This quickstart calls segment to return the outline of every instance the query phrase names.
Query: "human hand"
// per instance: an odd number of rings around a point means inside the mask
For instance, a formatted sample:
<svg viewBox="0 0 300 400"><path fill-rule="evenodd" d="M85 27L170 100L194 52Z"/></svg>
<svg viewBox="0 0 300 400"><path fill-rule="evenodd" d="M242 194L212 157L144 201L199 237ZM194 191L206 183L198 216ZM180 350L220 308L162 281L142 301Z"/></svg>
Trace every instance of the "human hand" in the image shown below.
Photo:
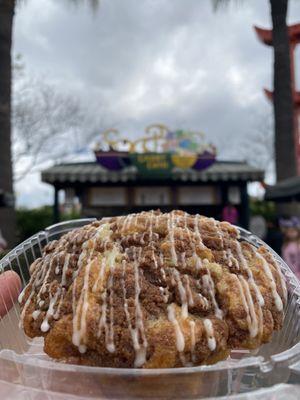
<svg viewBox="0 0 300 400"><path fill-rule="evenodd" d="M20 278L18 274L12 271L6 271L0 275L0 318L4 316L11 308L17 299L20 292L22 286Z"/></svg>

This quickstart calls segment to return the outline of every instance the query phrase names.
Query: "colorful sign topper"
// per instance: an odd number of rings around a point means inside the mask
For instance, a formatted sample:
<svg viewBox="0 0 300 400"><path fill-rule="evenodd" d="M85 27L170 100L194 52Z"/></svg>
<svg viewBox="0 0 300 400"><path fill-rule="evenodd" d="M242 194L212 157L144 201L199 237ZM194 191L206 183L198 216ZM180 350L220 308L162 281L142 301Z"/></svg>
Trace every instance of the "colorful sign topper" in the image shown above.
<svg viewBox="0 0 300 400"><path fill-rule="evenodd" d="M102 143L107 149L103 150L99 144L95 149L95 154L98 162L104 167L111 170L120 170L133 164L142 176L151 178L155 177L164 178L171 175L174 168L186 169L191 168L199 170L209 167L215 161L216 155L216 150L214 146L205 142L203 134L190 131L178 130L172 131L163 125L159 124L150 126L145 130L146 136L133 141L124 138L120 138L119 132L114 129L107 130L102 135Z"/></svg>

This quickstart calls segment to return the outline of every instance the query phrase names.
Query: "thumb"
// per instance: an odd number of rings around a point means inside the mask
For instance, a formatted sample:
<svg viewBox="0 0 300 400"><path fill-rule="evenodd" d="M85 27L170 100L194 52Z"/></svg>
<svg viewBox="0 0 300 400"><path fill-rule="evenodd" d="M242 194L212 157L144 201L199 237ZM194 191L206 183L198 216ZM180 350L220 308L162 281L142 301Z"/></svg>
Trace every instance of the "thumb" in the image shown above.
<svg viewBox="0 0 300 400"><path fill-rule="evenodd" d="M10 309L16 301L21 290L21 282L20 278L16 272L10 271L6 271L0 275L0 318L4 316Z"/></svg>

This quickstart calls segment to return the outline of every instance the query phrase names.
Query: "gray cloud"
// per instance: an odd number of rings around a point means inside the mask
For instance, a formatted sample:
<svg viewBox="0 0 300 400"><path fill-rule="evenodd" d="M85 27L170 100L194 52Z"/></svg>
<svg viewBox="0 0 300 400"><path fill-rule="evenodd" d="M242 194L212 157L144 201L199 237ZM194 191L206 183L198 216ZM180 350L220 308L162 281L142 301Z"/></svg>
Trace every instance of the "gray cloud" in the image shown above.
<svg viewBox="0 0 300 400"><path fill-rule="evenodd" d="M267 0L254 0L214 13L210 0L102 0L98 13L92 16L89 7L74 8L59 0L30 0L19 9L15 20L14 51L22 53L27 67L33 74L44 76L46 80L53 81L63 89L80 95L86 104L103 104L109 120L118 122L120 130L136 135L142 132L146 125L153 122L163 122L172 127L185 127L204 131L209 138L219 145L220 156L239 158L241 138L251 133L256 116L264 110L268 114L269 106L262 92L262 87L272 87L272 50L259 43L253 30L253 25L270 26L269 4ZM300 21L299 1L290 1L290 22Z"/></svg>

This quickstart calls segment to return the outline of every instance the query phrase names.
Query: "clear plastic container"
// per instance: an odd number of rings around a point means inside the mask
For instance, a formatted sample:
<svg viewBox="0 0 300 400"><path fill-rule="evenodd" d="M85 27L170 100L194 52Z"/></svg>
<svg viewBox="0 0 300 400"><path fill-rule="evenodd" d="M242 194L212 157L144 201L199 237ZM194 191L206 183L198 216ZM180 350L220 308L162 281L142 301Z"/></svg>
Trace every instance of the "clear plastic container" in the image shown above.
<svg viewBox="0 0 300 400"><path fill-rule="evenodd" d="M227 396L249 392L249 398L258 399L258 393L264 393L263 398L274 398L274 389L286 399L300 398L300 362L300 283L280 257L269 248L279 264L286 279L288 288L288 302L286 306L283 329L273 335L272 341L255 352L240 350L233 351L228 359L213 365L172 369L155 369L151 370L90 367L64 364L51 360L43 351L43 338L28 339L18 325L20 313L19 305L15 304L8 314L0 321L0 399L18 398L51 399L96 398L111 399L192 399ZM28 282L30 264L41 255L42 248L48 241L59 238L64 233L93 221L93 219L82 219L56 224L35 235L18 246L0 261L0 270L14 270L20 274L24 285ZM240 229L242 239L256 246L266 244L246 230ZM292 395L299 392L299 397L288 397ZM30 396L19 397L22 393Z"/></svg>

